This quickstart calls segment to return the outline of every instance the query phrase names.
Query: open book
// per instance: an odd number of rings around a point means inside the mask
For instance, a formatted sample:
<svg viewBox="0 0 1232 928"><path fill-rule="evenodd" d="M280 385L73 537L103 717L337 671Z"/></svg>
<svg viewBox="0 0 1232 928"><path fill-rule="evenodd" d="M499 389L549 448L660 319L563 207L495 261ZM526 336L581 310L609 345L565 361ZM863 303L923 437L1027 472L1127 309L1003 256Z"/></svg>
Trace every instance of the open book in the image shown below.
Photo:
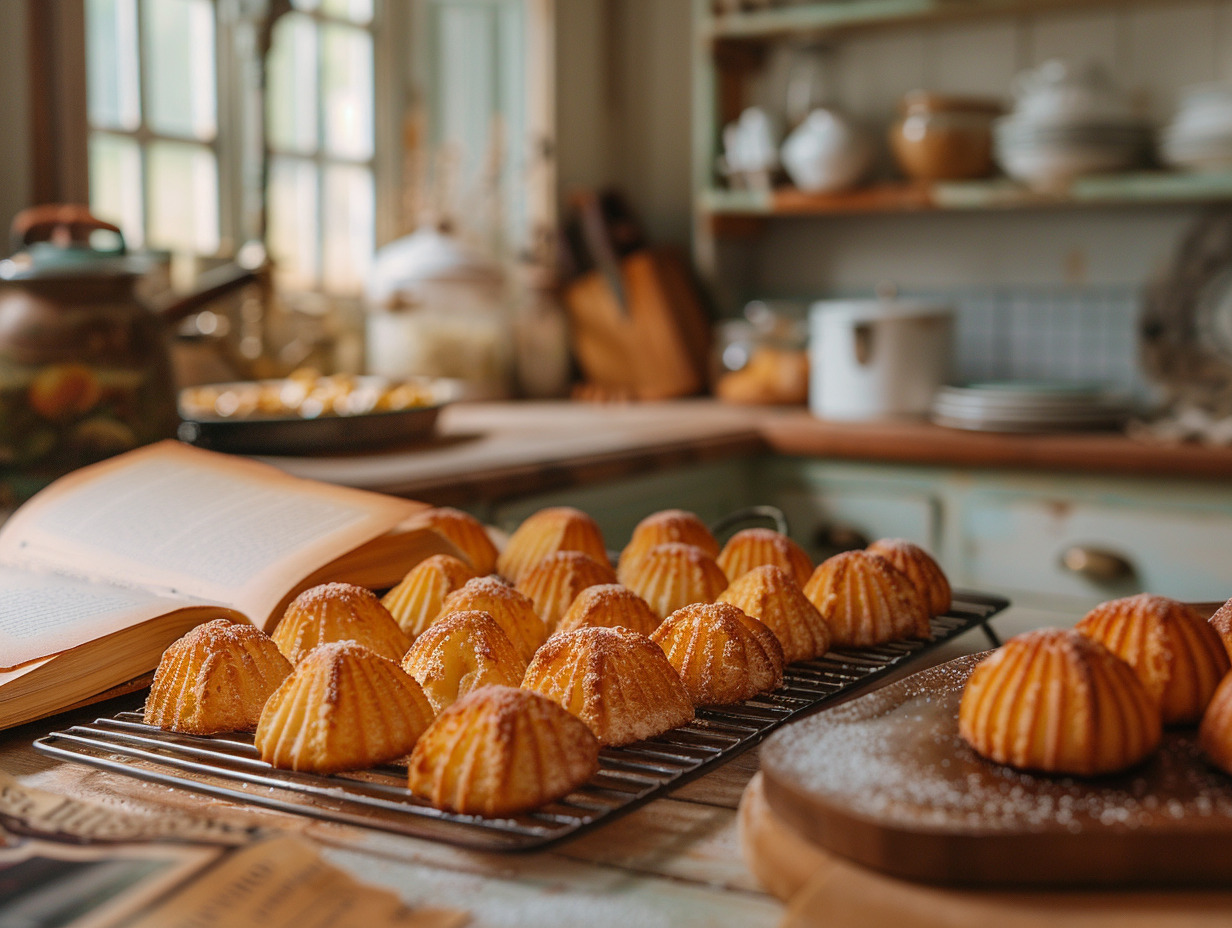
<svg viewBox="0 0 1232 928"><path fill-rule="evenodd" d="M270 466L166 441L137 450L64 476L21 507L0 530L0 729L66 709L151 672L170 643L199 623L220 617L250 621L270 631L293 596L318 582L343 581L378 589L395 585L411 567L430 554L459 552L438 533L406 524L425 504L291 477Z"/></svg>

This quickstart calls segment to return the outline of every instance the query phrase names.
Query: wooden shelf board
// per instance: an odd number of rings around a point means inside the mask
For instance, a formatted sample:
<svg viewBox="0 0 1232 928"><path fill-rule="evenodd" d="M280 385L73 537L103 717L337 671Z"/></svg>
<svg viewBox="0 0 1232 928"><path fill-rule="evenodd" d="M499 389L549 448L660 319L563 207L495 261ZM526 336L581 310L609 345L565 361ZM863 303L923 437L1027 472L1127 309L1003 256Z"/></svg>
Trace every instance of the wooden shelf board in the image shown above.
<svg viewBox="0 0 1232 928"><path fill-rule="evenodd" d="M939 211L972 211L1056 207L1179 204L1232 200L1232 171L1193 174L1154 171L1090 176L1076 180L1066 193L1038 193L1007 179L919 184L901 182L878 184L838 194L811 194L788 186L769 191L705 190L700 200L703 211L713 216L812 216Z"/></svg>
<svg viewBox="0 0 1232 928"><path fill-rule="evenodd" d="M702 35L711 39L738 40L766 40L797 33L821 34L868 27L991 16L1126 5L1124 0L845 0L845 2L815 2L752 11L715 14L702 30ZM1147 2L1164 3L1174 0L1147 0Z"/></svg>

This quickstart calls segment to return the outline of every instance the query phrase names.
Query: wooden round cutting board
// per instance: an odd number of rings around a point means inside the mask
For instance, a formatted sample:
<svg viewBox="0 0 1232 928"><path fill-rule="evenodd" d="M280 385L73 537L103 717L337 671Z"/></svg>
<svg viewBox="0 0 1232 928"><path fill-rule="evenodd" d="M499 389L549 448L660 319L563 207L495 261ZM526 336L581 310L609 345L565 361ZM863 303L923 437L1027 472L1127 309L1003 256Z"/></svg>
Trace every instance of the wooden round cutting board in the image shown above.
<svg viewBox="0 0 1232 928"><path fill-rule="evenodd" d="M1026 774L986 761L973 753L957 735L957 713L963 685L981 655L972 655L929 669L841 707L791 725L769 738L760 751L766 799L778 817L825 850L894 876L923 881L975 886L1232 886L1232 779L1204 762L1192 731L1166 732L1162 747L1150 760L1123 775L1086 779Z"/></svg>

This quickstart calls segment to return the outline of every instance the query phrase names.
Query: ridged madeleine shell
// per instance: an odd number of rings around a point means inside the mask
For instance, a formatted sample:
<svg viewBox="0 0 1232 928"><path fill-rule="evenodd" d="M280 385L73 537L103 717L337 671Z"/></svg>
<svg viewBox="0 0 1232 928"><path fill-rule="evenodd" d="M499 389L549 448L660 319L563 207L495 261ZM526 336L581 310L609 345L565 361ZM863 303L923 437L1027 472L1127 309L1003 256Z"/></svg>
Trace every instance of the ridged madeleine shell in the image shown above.
<svg viewBox="0 0 1232 928"><path fill-rule="evenodd" d="M952 591L948 580L940 566L924 548L902 539L882 539L872 543L866 550L884 557L907 576L922 593L933 616L944 615L952 606Z"/></svg>
<svg viewBox="0 0 1232 928"><path fill-rule="evenodd" d="M603 745L622 745L649 738L684 724L694 717L693 703L680 678L662 650L647 637L624 628L591 628L554 634L537 652L522 681L522 687L545 695L585 722Z"/></svg>
<svg viewBox="0 0 1232 928"><path fill-rule="evenodd" d="M489 613L478 611L465 611L445 615L418 638L402 660L402 668L418 682L437 713L468 693L486 685L518 686L526 669L526 661Z"/></svg>
<svg viewBox="0 0 1232 928"><path fill-rule="evenodd" d="M408 765L408 788L438 808L466 814L505 816L531 810L569 793L587 781L598 769L599 743L586 725L549 699L527 690L490 686L472 692L441 713L415 747Z"/></svg>
<svg viewBox="0 0 1232 928"><path fill-rule="evenodd" d="M259 721L254 742L263 760L277 768L325 773L366 768L406 756L431 722L435 713L419 685L394 662L353 641L325 643L307 654L269 699Z"/></svg>
<svg viewBox="0 0 1232 928"><path fill-rule="evenodd" d="M715 601L728 585L726 576L713 558L700 549L683 543L667 543L654 547L636 563L636 568L631 571L625 585L643 598L660 617L664 618L684 606L695 603L709 603Z"/></svg>
<svg viewBox="0 0 1232 928"><path fill-rule="evenodd" d="M746 614L761 621L775 634L783 648L784 659L787 663L819 657L830 648L830 630L822 617L789 573L777 566L765 565L747 571L732 583L719 598L719 602L734 605Z"/></svg>
<svg viewBox="0 0 1232 928"><path fill-rule="evenodd" d="M1232 674L1228 674L1217 688L1205 711L1199 730L1199 744L1210 760L1226 773L1232 774Z"/></svg>
<svg viewBox="0 0 1232 928"><path fill-rule="evenodd" d="M782 684L784 663L782 648L777 638L765 625L729 603L687 605L668 617L650 637L665 653L669 661L679 674L692 700L699 705L731 704L774 689Z"/></svg>
<svg viewBox="0 0 1232 928"><path fill-rule="evenodd" d="M400 583L382 597L381 602L391 614L402 630L413 640L425 631L440 613L444 598L477 575L467 563L448 555L435 555L424 560L409 571Z"/></svg>
<svg viewBox="0 0 1232 928"><path fill-rule="evenodd" d="M410 639L375 595L367 589L347 583L327 583L305 590L290 603L272 636L279 649L294 665L318 645L329 642L348 640L355 641L394 661L399 660L409 647Z"/></svg>
<svg viewBox="0 0 1232 928"><path fill-rule="evenodd" d="M525 661L529 662L535 651L547 639L547 628L535 611L533 602L510 585L493 576L474 578L446 597L442 607L442 615L471 610L487 612L503 630Z"/></svg>
<svg viewBox="0 0 1232 928"><path fill-rule="evenodd" d="M1191 606L1159 595L1143 593L1103 603L1093 609L1075 626L1075 630L1101 643L1133 668L1151 696L1159 702L1165 726L1199 723L1216 688L1229 669L1229 659L1217 632Z"/></svg>
<svg viewBox="0 0 1232 928"><path fill-rule="evenodd" d="M160 660L144 710L144 722L167 730L195 734L210 734L229 731L251 731L256 727L265 702L291 671L291 666L270 637L254 626L219 619L197 626L168 647Z"/></svg>
<svg viewBox="0 0 1232 928"><path fill-rule="evenodd" d="M550 555L529 571L517 585L517 589L533 601L535 609L550 633L555 630L563 616L579 593L591 586L615 583L615 573L606 561L600 563L588 555L575 551L562 551Z"/></svg>
<svg viewBox="0 0 1232 928"><path fill-rule="evenodd" d="M621 582L625 584L637 562L654 547L668 543L683 543L699 548L712 558L717 558L720 550L718 542L703 521L693 513L679 509L669 509L652 513L641 520L634 529L629 542L622 551L619 559L617 572Z"/></svg>
<svg viewBox="0 0 1232 928"><path fill-rule="evenodd" d="M1232 659L1232 598L1222 606L1208 619L1208 623L1220 638L1225 649L1225 653Z"/></svg>
<svg viewBox="0 0 1232 928"><path fill-rule="evenodd" d="M647 636L660 624L661 619L640 596L620 584L603 584L589 587L578 594L557 627L558 632L570 631L585 627L623 627Z"/></svg>
<svg viewBox="0 0 1232 928"><path fill-rule="evenodd" d="M929 608L923 596L909 578L881 556L864 551L847 551L830 558L816 568L804 589L805 595L819 611L831 631L831 647L868 646L908 637L928 638L931 634Z"/></svg>
<svg viewBox="0 0 1232 928"><path fill-rule="evenodd" d="M486 575L495 572L498 552L482 523L469 513L450 507L437 507L418 514L407 521L410 526L431 528L446 538L466 556L476 575Z"/></svg>
<svg viewBox="0 0 1232 928"><path fill-rule="evenodd" d="M561 551L579 551L602 563L607 563L607 552L598 524L586 513L571 507L552 507L537 511L522 522L510 537L497 562L497 572L514 584L519 583L526 574L548 556Z"/></svg>
<svg viewBox="0 0 1232 928"><path fill-rule="evenodd" d="M772 565L787 571L801 588L807 583L813 569L813 564L803 549L786 535L765 528L752 528L738 532L730 538L717 558L717 563L732 582L754 568L766 565Z"/></svg>
<svg viewBox="0 0 1232 928"><path fill-rule="evenodd" d="M976 752L994 761L1023 769L1079 775L1099 775L1123 770L1146 758L1159 744L1162 734L1159 708L1129 665L1098 643L1072 630L1042 629L1013 638L974 668L964 690L959 711L959 733Z"/></svg>

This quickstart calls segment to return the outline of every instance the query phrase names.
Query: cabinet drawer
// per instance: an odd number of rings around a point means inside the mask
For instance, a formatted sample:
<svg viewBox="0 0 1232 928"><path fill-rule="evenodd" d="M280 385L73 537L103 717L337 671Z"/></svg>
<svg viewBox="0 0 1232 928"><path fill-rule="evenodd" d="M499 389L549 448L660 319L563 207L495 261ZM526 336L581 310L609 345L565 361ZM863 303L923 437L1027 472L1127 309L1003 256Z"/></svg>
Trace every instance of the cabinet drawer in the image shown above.
<svg viewBox="0 0 1232 928"><path fill-rule="evenodd" d="M1223 600L1232 594L1232 513L1151 506L988 495L967 499L963 514L962 571L968 582L981 588L1060 595L1090 604L1144 590L1184 600ZM1079 547L1108 552L1127 562L1134 569L1131 576L1115 581L1098 581L1066 568L1061 561L1066 551Z"/></svg>

